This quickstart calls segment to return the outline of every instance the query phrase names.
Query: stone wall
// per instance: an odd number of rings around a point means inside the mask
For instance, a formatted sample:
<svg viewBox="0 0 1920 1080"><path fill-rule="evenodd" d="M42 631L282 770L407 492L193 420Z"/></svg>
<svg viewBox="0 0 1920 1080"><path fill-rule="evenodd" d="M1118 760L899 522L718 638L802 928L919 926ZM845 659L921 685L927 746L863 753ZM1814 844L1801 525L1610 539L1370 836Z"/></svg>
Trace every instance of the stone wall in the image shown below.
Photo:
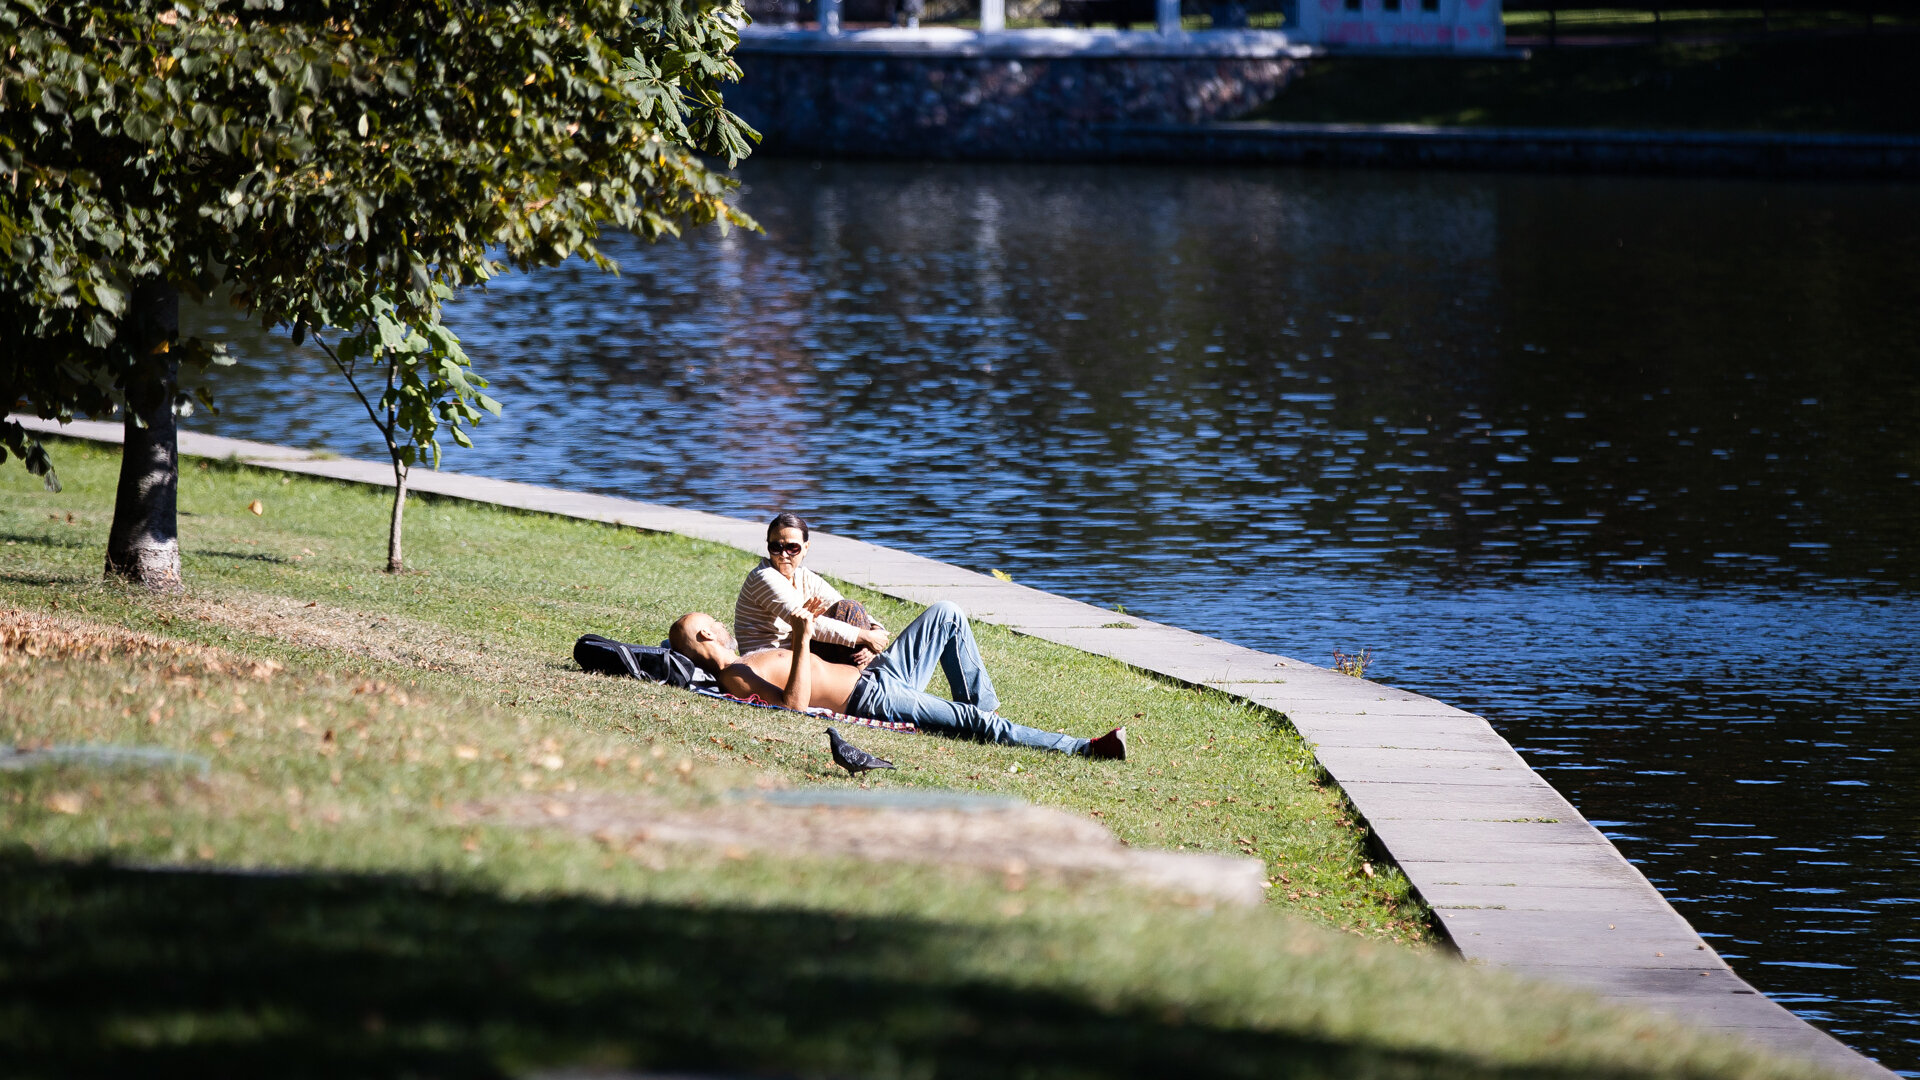
<svg viewBox="0 0 1920 1080"><path fill-rule="evenodd" d="M1141 124L1191 125L1235 117L1272 98L1301 70L1301 56L1283 47L1234 47L1227 41L1167 42L1142 32L1034 31L938 38L946 47L911 44L900 31L885 48L886 39L833 43L813 34L759 35L744 40L737 56L746 75L726 93L729 106L763 133L762 154L849 157L958 158L1065 160L1112 157L1117 127Z"/></svg>

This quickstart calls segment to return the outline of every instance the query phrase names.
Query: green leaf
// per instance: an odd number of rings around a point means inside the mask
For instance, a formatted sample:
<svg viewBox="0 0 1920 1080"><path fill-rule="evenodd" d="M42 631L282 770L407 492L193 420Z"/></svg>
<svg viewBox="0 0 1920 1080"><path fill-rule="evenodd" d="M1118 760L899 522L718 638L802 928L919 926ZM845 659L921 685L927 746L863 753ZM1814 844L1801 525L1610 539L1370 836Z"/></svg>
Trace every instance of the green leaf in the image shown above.
<svg viewBox="0 0 1920 1080"><path fill-rule="evenodd" d="M121 128L128 137L139 143L151 143L158 137L163 129L161 121L145 112L132 112L121 118Z"/></svg>
<svg viewBox="0 0 1920 1080"><path fill-rule="evenodd" d="M404 345L408 335L407 328L383 311L373 319L381 346L389 351L398 351Z"/></svg>
<svg viewBox="0 0 1920 1080"><path fill-rule="evenodd" d="M104 350L111 345L117 332L117 323L104 313L94 315L85 322L84 339L88 345Z"/></svg>
<svg viewBox="0 0 1920 1080"><path fill-rule="evenodd" d="M125 314L127 294L122 290L106 282L96 282L93 287L94 301L109 315L117 319Z"/></svg>

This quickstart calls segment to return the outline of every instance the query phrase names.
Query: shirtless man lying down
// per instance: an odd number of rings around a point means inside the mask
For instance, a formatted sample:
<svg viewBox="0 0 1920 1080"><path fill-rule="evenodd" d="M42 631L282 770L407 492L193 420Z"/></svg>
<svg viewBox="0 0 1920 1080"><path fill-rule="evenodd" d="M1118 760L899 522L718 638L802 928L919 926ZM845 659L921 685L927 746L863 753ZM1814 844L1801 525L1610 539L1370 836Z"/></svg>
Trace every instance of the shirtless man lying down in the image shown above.
<svg viewBox="0 0 1920 1080"><path fill-rule="evenodd" d="M915 618L867 668L827 662L809 651L812 632L811 614L795 617L793 649L771 648L740 656L726 627L707 613L689 613L672 624L669 643L717 678L723 691L739 697L753 696L794 709L821 708L887 722L910 722L923 731L955 737L1071 753L1099 759L1126 759L1126 732L1123 726L1091 740L1014 724L997 713L997 698L964 615L956 605L942 600ZM924 692L936 668L944 671L954 700L946 700Z"/></svg>

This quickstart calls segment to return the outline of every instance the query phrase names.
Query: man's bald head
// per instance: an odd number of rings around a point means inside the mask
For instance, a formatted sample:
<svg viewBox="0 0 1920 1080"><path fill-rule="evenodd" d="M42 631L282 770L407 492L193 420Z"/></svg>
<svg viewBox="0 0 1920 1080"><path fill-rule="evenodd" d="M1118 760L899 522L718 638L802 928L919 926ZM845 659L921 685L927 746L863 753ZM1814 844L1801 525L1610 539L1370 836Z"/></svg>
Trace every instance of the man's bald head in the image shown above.
<svg viewBox="0 0 1920 1080"><path fill-rule="evenodd" d="M724 625L712 616L702 612L691 612L681 617L671 626L668 637L669 645L677 652L688 657L710 673L717 675L722 665L722 653L731 653L733 649L733 638Z"/></svg>

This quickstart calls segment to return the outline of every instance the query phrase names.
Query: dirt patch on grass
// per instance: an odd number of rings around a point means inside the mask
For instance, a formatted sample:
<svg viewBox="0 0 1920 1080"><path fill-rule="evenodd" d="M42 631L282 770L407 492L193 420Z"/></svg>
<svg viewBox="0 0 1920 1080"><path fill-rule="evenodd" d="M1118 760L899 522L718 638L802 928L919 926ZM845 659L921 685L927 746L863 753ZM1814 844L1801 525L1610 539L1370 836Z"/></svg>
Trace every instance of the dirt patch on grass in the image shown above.
<svg viewBox="0 0 1920 1080"><path fill-rule="evenodd" d="M247 594L244 599L201 596L179 601L178 614L309 649L340 653L432 671L449 672L489 685L516 683L545 673L540 666L503 653L487 653L482 645L445 628L392 615L374 614L265 594Z"/></svg>
<svg viewBox="0 0 1920 1080"><path fill-rule="evenodd" d="M1252 905L1261 902L1264 867L1260 860L1210 854L1139 850L1126 847L1106 828L1081 816L1007 799L985 799L952 793L846 793L777 792L731 798L714 805L687 807L656 799L589 794L561 797L530 796L466 807L459 814L466 823L562 828L591 836L608 848L647 861L659 859L655 846L687 847L734 858L753 852L777 855L847 857L876 862L908 862L958 865L1000 872L1011 890L1022 888L1029 874L1075 882L1102 875L1211 902Z"/></svg>

